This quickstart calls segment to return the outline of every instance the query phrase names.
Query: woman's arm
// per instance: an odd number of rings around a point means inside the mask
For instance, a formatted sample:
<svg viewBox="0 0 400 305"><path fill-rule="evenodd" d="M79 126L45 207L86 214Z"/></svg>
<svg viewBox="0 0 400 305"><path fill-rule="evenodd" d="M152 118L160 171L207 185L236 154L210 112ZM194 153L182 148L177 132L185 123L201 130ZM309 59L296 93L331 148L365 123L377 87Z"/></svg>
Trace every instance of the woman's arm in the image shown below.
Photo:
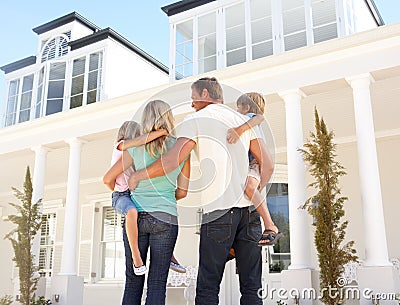
<svg viewBox="0 0 400 305"><path fill-rule="evenodd" d="M112 192L114 189L115 185L115 181L118 175L124 172L124 170L132 165L133 160L130 154L129 153L124 151L124 152L120 159L112 166L110 168L105 174L103 177L103 182Z"/></svg>
<svg viewBox="0 0 400 305"><path fill-rule="evenodd" d="M176 201L186 197L187 196L188 188L190 177L190 154L189 156L185 162L181 172L178 177L177 180L177 188L175 192Z"/></svg>
<svg viewBox="0 0 400 305"><path fill-rule="evenodd" d="M234 128L230 128L227 133L227 142L231 144L232 144L236 143L241 135L246 131L262 123L265 119L263 115L259 114L257 114L251 118L246 122L239 126Z"/></svg>
<svg viewBox="0 0 400 305"><path fill-rule="evenodd" d="M158 129L160 130L152 131L150 132L134 138L129 140L125 140L120 143L117 148L119 150L124 150L124 151L130 148L139 146L144 145L162 136L167 136L168 134L167 130L163 129Z"/></svg>

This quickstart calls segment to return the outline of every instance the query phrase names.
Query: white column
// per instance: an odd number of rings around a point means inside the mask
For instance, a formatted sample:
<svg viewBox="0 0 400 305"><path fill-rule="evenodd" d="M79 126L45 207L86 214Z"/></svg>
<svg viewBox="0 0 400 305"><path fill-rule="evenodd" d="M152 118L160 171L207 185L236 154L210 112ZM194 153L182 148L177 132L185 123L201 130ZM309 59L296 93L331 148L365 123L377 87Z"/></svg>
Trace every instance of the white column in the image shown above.
<svg viewBox="0 0 400 305"><path fill-rule="evenodd" d="M65 213L64 231L63 238L63 245L61 265L60 275L77 275L77 266L76 262L77 246L77 235L78 217L79 195L81 147L84 142L75 138L64 141L70 145L67 189Z"/></svg>
<svg viewBox="0 0 400 305"><path fill-rule="evenodd" d="M308 219L308 214L306 210L300 208L304 203L306 199L306 188L305 165L301 154L297 149L303 147L303 136L301 106L301 100L303 93L299 90L290 90L279 94L285 102L286 114L286 127L287 149L288 176L289 198L289 213L290 235L290 241L291 263L288 269L303 269L311 267L311 262L310 247L311 247L309 230L310 226Z"/></svg>
<svg viewBox="0 0 400 305"><path fill-rule="evenodd" d="M364 230L365 240L365 266L390 266L388 255L385 227L379 172L376 148L373 119L371 104L370 85L373 80L370 74L367 73L346 79L353 89L355 119L357 142L361 196L363 211Z"/></svg>
<svg viewBox="0 0 400 305"><path fill-rule="evenodd" d="M33 174L32 185L33 189L32 198L32 203L37 203L41 199L43 199L44 195L45 177L46 163L46 159L49 149L43 146L37 146L30 149L35 152L35 161ZM35 237L33 241L32 250L32 254L35 254L34 263L37 266L39 261L40 237L41 233L39 228L39 230ZM39 212L42 213L43 207L42 203L39 206Z"/></svg>

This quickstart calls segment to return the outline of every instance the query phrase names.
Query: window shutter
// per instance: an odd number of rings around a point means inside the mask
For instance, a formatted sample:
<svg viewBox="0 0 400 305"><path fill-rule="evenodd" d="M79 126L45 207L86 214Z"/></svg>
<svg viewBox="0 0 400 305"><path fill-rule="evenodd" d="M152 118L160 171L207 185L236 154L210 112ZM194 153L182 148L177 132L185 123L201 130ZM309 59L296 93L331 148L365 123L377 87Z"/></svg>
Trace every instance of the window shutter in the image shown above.
<svg viewBox="0 0 400 305"><path fill-rule="evenodd" d="M59 273L60 271L61 266L61 262L63 243L64 224L65 218L65 208L61 208L57 210L56 221L55 245L54 249L53 266L53 273L54 275Z"/></svg>
<svg viewBox="0 0 400 305"><path fill-rule="evenodd" d="M84 277L85 282L90 281L91 272L92 252L93 244L92 246L93 237L94 215L94 205L82 205L81 212L80 239L79 258L78 274Z"/></svg>

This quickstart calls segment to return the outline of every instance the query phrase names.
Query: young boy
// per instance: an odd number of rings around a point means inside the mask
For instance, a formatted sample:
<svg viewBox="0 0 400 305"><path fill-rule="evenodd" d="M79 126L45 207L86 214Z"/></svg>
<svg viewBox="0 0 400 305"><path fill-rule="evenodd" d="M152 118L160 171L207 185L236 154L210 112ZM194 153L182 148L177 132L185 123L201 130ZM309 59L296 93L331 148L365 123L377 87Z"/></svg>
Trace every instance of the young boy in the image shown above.
<svg viewBox="0 0 400 305"><path fill-rule="evenodd" d="M265 198L263 198L259 190L260 178L260 170L258 162L249 151L249 171L244 192L256 208L263 220L265 230L264 231L259 241L259 246L274 245L283 235L278 229L272 220L269 211L267 207ZM261 94L252 92L241 95L237 101L237 111L242 114L250 117L250 119L245 123L237 127L228 130L227 139L228 143L236 143L242 133L251 128L258 126L263 137L264 137L260 124L265 120L264 116L265 100Z"/></svg>

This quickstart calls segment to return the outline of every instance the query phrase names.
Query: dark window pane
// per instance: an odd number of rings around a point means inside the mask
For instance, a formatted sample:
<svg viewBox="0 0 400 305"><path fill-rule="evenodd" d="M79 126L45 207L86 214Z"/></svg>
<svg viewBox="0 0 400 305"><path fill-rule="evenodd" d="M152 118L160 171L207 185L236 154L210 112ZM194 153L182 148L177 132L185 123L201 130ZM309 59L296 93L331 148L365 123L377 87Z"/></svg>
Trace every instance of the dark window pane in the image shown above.
<svg viewBox="0 0 400 305"><path fill-rule="evenodd" d="M89 73L88 82L88 90L92 90L97 88L97 81L98 71L94 71Z"/></svg>
<svg viewBox="0 0 400 305"><path fill-rule="evenodd" d="M64 94L64 80L59 80L61 81L55 81L49 82L48 90L48 94L47 98L49 99L54 98L62 98Z"/></svg>
<svg viewBox="0 0 400 305"><path fill-rule="evenodd" d="M95 70L99 68L99 53L94 53L96 54L90 54L89 69L89 71L91 71Z"/></svg>
<svg viewBox="0 0 400 305"><path fill-rule="evenodd" d="M87 104L89 104L93 103L97 101L97 90L93 90L95 91L91 91L87 93Z"/></svg>
<svg viewBox="0 0 400 305"><path fill-rule="evenodd" d="M73 62L73 71L72 75L73 77L79 75L84 74L85 70L85 57L80 58L76 59Z"/></svg>
<svg viewBox="0 0 400 305"><path fill-rule="evenodd" d="M81 95L78 95L71 97L70 105L70 109L77 107L82 106L83 96L83 94L79 94Z"/></svg>
<svg viewBox="0 0 400 305"><path fill-rule="evenodd" d="M30 117L30 109L26 109L28 110L20 111L19 120L20 124L22 122L28 121Z"/></svg>
<svg viewBox="0 0 400 305"><path fill-rule="evenodd" d="M53 100L47 100L46 116L54 113L61 112L62 110L63 103L63 99L57 99Z"/></svg>
<svg viewBox="0 0 400 305"><path fill-rule="evenodd" d="M31 107L32 93L31 91L23 94L22 93L20 109L22 110L27 109Z"/></svg>
<svg viewBox="0 0 400 305"><path fill-rule="evenodd" d="M25 76L23 80L23 83L22 92L24 92L32 90L33 86L33 79L34 77L32 73L31 75Z"/></svg>
<svg viewBox="0 0 400 305"><path fill-rule="evenodd" d="M72 80L71 91L71 95L74 95L79 94L83 92L84 82L84 76L82 75L80 76L74 77Z"/></svg>
<svg viewBox="0 0 400 305"><path fill-rule="evenodd" d="M58 80L65 79L65 73L66 63L64 62L60 63L55 63L51 64L50 68L49 79L52 80Z"/></svg>

